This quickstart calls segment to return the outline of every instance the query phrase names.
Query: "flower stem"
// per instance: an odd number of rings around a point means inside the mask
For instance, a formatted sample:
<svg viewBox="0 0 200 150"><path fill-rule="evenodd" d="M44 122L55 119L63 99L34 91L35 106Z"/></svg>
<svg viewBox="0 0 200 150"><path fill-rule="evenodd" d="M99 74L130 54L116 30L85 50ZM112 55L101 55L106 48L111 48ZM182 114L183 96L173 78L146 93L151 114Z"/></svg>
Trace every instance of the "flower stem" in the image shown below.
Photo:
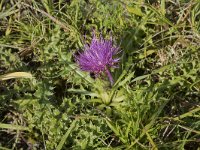
<svg viewBox="0 0 200 150"><path fill-rule="evenodd" d="M112 76L108 68L107 67L105 68L106 74L107 74L111 84L111 87L114 83L114 81Z"/></svg>

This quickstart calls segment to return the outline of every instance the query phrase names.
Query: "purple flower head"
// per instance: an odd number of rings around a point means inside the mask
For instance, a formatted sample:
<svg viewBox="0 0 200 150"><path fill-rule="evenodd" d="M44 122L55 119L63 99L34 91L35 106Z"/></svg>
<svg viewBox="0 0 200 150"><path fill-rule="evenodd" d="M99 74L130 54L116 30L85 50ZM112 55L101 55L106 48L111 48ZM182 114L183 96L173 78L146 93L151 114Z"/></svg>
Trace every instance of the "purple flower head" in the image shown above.
<svg viewBox="0 0 200 150"><path fill-rule="evenodd" d="M81 69L81 70L91 72L96 74L94 75L97 75L103 72L107 74L111 83L111 85L113 84L113 80L109 70L110 67L116 67L116 63L120 62L119 61L119 58L113 58L113 56L117 54L119 49L118 47L113 46L112 38L109 39L111 40L107 40L102 37L99 38L99 39L94 35L90 45L85 45L84 50L84 52L80 54L80 55L76 57L77 62L79 65Z"/></svg>

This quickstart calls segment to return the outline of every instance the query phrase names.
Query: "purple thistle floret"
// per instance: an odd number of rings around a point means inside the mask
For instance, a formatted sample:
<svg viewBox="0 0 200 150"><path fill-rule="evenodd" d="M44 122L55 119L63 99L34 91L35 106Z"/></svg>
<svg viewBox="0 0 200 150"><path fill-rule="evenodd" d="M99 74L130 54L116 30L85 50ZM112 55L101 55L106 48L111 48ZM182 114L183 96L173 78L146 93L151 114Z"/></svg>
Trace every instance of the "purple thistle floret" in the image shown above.
<svg viewBox="0 0 200 150"><path fill-rule="evenodd" d="M119 61L119 58L113 58L113 56L117 54L119 52L119 48L114 46L113 45L112 38L109 39L111 40L107 40L102 37L99 39L94 35L90 45L85 45L84 50L85 51L78 56L76 56L77 63L78 63L81 69L81 70L93 73L97 76L98 75L101 73L106 73L111 83L112 86L114 81L111 74L109 70L110 67L116 67L116 63L120 62Z"/></svg>

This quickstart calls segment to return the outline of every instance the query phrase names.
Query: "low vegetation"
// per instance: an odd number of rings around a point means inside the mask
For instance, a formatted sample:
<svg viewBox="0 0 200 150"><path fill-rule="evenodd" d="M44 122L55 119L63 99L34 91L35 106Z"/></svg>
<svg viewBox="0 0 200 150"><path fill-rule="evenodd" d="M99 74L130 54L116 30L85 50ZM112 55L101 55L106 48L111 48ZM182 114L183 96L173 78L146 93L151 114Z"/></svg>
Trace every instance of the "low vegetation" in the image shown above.
<svg viewBox="0 0 200 150"><path fill-rule="evenodd" d="M74 149L134 149L138 150L151 149L176 149L197 150L200 146L200 0L182 0L178 1L166 0L45 0L0 0L0 7L0 139L0 149L45 149L49 150ZM116 57L120 59L116 68L110 69L114 82L112 86L104 73L99 75L81 70L75 57L83 53L85 44L90 44L94 33L100 38L112 39L114 45L120 48Z"/></svg>

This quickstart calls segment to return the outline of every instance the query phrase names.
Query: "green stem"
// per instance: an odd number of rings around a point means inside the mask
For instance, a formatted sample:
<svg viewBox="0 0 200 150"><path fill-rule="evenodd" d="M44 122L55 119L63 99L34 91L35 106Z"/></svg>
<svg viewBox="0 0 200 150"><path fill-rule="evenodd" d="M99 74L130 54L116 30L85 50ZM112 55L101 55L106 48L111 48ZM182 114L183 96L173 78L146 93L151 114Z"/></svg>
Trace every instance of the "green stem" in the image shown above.
<svg viewBox="0 0 200 150"><path fill-rule="evenodd" d="M111 84L111 87L114 83L114 81L112 76L108 68L106 66L105 72L106 70L106 74L107 74Z"/></svg>

